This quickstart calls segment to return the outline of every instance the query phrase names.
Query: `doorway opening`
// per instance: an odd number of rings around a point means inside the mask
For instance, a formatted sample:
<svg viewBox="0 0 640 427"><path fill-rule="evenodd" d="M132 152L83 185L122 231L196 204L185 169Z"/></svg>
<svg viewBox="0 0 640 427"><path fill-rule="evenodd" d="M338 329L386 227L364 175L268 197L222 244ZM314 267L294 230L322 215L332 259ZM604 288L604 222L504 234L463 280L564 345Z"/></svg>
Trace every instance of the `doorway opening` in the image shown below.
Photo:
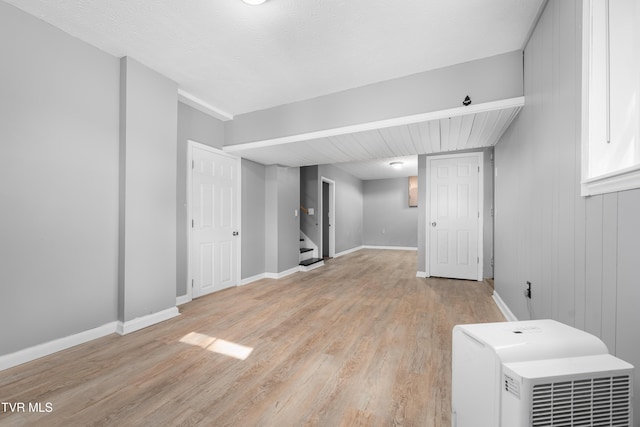
<svg viewBox="0 0 640 427"><path fill-rule="evenodd" d="M321 235L320 242L321 256L326 259L335 257L335 182L327 178L323 177L321 179Z"/></svg>

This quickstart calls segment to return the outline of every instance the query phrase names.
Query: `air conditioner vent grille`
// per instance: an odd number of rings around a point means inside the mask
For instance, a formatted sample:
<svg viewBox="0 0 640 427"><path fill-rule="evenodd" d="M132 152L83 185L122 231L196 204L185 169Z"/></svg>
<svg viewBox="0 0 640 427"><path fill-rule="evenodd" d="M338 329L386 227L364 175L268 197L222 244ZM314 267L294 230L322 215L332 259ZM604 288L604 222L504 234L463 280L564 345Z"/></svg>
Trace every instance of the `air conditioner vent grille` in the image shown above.
<svg viewBox="0 0 640 427"><path fill-rule="evenodd" d="M629 375L622 376L591 378L533 385L531 421L531 427L568 427L573 426L577 427L588 426L598 427L611 426L616 427L631 426L631 380Z"/></svg>

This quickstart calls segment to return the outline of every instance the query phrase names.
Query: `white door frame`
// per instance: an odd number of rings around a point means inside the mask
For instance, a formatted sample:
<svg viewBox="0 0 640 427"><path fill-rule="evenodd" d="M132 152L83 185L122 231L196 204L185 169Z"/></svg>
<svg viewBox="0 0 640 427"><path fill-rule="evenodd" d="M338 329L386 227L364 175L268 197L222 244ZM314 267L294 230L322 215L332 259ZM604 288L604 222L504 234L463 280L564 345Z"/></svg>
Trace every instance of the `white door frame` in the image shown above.
<svg viewBox="0 0 640 427"><path fill-rule="evenodd" d="M319 239L320 244L319 247L319 257L322 257L324 245L323 236L324 217L323 194L323 183L325 182L329 184L329 206L330 218L329 239L329 257L335 257L335 228L336 223L335 206L335 181L323 176L322 175L320 183L319 206L320 204Z"/></svg>
<svg viewBox="0 0 640 427"><path fill-rule="evenodd" d="M218 149L198 142L193 140L188 140L187 165L187 222L185 225L187 229L187 301L193 300L193 282L191 253L192 233L191 220L192 222L192 175L193 149L196 148L229 158L235 160L237 164L236 173L236 177L238 185L238 194L236 204L236 219L240 238L238 239L236 247L237 266L236 270L236 287L241 279L241 243L242 239L241 220L241 158Z"/></svg>
<svg viewBox="0 0 640 427"><path fill-rule="evenodd" d="M478 264L477 281L484 281L483 273L484 253L483 255L484 239L483 227L484 225L484 152L480 151L478 152L472 152L456 154L435 155L427 157L426 174L426 202L425 211L426 225L425 260L425 269L426 277L430 277L430 256L431 222L430 213L431 191L431 164L432 160L448 159L462 157L471 157L476 156L478 159L479 172L478 183L478 208L479 212L478 225L478 254L479 260Z"/></svg>

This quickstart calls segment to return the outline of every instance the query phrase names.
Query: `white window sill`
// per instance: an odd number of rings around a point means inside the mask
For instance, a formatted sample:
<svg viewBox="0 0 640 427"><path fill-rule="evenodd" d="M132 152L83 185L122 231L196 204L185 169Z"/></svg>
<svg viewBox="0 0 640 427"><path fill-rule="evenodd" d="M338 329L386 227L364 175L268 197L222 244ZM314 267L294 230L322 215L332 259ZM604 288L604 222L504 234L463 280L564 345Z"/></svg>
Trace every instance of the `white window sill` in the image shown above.
<svg viewBox="0 0 640 427"><path fill-rule="evenodd" d="M581 186L581 196L589 196L609 193L633 189L640 188L640 165L636 165L631 167L597 177L592 178L582 181Z"/></svg>

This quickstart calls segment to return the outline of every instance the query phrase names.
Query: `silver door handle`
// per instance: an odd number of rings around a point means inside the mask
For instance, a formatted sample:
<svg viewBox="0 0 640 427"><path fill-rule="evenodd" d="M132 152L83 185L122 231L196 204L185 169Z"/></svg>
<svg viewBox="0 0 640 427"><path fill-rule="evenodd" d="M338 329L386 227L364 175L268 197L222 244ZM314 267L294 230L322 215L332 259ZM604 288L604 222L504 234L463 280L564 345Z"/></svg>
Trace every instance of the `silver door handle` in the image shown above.
<svg viewBox="0 0 640 427"><path fill-rule="evenodd" d="M436 225L436 222L433 222L431 223L432 227L436 227L437 223Z"/></svg>

